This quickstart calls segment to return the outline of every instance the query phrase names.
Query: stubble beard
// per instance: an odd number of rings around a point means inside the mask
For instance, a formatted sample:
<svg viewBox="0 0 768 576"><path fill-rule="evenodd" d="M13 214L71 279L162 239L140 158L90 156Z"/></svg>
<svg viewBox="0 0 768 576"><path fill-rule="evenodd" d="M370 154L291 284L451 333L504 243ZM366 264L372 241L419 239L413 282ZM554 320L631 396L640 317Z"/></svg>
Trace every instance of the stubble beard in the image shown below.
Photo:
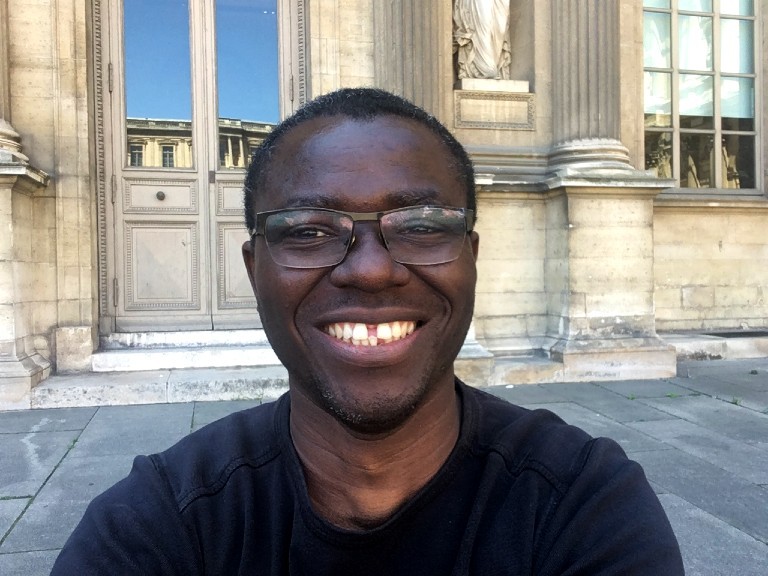
<svg viewBox="0 0 768 576"><path fill-rule="evenodd" d="M434 380L434 376L428 372L420 376L406 395L396 396L381 394L374 397L363 404L342 389L337 389L320 376L315 375L312 384L322 408L345 426L356 433L368 435L378 435L394 431L406 422L423 402Z"/></svg>

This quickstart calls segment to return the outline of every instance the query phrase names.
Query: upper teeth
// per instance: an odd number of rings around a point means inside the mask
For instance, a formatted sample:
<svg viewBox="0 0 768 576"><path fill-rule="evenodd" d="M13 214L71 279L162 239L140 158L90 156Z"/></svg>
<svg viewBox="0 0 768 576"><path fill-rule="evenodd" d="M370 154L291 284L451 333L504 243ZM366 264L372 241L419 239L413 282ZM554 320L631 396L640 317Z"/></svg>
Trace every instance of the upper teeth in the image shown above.
<svg viewBox="0 0 768 576"><path fill-rule="evenodd" d="M394 322L378 324L348 323L350 322L329 324L326 328L326 332L330 335L336 338L355 345L370 346L376 346L381 343L389 343L393 341L401 339L412 333L415 328L415 322L411 321L398 321Z"/></svg>

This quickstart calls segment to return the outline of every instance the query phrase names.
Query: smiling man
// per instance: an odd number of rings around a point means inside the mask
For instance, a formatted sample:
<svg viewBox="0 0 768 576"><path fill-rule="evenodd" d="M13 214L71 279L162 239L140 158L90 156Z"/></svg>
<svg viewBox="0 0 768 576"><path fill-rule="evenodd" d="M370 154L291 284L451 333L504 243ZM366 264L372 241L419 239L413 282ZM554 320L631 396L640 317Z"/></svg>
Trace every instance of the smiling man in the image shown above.
<svg viewBox="0 0 768 576"><path fill-rule="evenodd" d="M310 574L314 575L493 574L582 575L683 574L680 552L664 512L640 469L612 440L592 438L546 411L527 411L460 383L452 368L472 319L478 245L473 169L464 149L438 121L403 99L374 89L346 89L316 99L277 127L255 154L246 182L246 221L252 237L242 251L269 341L289 372L289 393L276 402L233 415L196 432L162 454L137 458L130 475L93 502L57 561L53 574Z"/></svg>

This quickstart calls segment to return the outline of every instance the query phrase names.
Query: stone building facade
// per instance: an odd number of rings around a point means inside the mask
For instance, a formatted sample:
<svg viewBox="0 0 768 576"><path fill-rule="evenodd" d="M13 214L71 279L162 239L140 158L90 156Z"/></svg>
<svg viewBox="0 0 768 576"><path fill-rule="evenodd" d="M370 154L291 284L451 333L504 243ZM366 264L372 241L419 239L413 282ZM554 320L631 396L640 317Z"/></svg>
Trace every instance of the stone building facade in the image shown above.
<svg viewBox="0 0 768 576"><path fill-rule="evenodd" d="M441 0L130 0L0 0L0 409L34 406L35 389L51 375L110 369L104 355L115 344L139 353L144 342L162 342L166 352L181 346L255 346L250 363L273 364L238 254L243 239L240 190L249 152L276 121L312 97L345 86L378 86L403 95L439 117L468 148L476 165L481 246L474 326L458 364L459 373L474 383L673 376L677 355L768 354L768 159L762 137L768 116L768 45L761 37L768 11L754 0L509 0L489 16L480 2ZM490 74L470 62L486 49L496 59ZM483 47L478 20L493 23L496 36ZM734 334L754 337L739 349ZM127 362L140 368L139 355Z"/></svg>

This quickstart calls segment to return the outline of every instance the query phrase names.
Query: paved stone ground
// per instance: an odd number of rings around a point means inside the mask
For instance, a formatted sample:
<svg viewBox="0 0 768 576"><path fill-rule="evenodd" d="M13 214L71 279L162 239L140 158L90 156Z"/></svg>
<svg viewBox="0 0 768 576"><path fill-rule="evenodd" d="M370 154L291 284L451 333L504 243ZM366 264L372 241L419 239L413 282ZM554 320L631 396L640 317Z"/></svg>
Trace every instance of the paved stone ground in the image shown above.
<svg viewBox="0 0 768 576"><path fill-rule="evenodd" d="M716 576L723 575L755 576L768 574L768 359L681 363L678 377L664 380L526 385L488 389L523 406L548 408L591 434L612 437L643 466L669 517L679 539L688 575ZM4 576L32 576L48 574L55 557L92 498L128 473L134 454L160 451L186 434L233 411L252 406L258 402L218 402L0 412L0 573Z"/></svg>

